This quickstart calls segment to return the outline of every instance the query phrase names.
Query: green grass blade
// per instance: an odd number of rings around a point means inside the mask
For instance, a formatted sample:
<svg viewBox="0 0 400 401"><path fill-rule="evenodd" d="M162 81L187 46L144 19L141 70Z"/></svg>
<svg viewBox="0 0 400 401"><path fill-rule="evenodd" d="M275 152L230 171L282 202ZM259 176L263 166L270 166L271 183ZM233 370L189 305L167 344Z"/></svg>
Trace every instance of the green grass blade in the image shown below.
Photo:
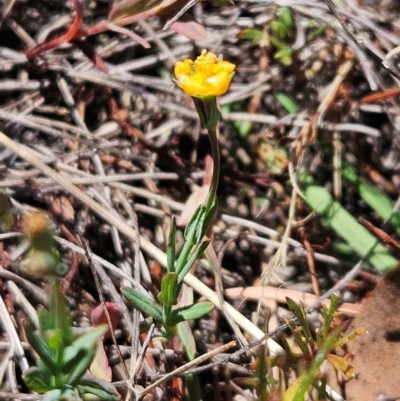
<svg viewBox="0 0 400 401"><path fill-rule="evenodd" d="M376 211L383 220L388 220L393 226L398 234L400 234L400 213L392 213L394 205L394 202L387 196L380 191L359 175L359 174L350 164L343 162L341 170L342 177L356 187L361 197L372 209Z"/></svg>
<svg viewBox="0 0 400 401"><path fill-rule="evenodd" d="M302 188L307 203L322 219L323 224L331 228L343 239L360 255L366 258L378 271L383 272L390 270L397 264L397 260L389 254L383 245L379 243L375 246L376 242L376 238L353 217L340 203L336 202L332 196L324 188L314 184L307 184Z"/></svg>

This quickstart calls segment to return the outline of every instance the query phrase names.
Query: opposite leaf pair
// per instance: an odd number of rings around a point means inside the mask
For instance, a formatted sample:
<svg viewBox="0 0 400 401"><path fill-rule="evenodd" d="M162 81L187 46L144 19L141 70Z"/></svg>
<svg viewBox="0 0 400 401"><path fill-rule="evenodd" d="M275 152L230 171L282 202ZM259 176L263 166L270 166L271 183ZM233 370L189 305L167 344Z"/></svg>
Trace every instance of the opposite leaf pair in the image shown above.
<svg viewBox="0 0 400 401"><path fill-rule="evenodd" d="M209 240L203 240L212 218L215 212L216 203L215 202L209 211L202 204L195 212L185 231L185 244L177 260L175 246L176 222L173 217L172 221L170 233L168 240L167 259L167 272L164 276L161 283L161 290L158 295L158 299L161 304L157 303L148 296L130 287L123 287L121 290L126 299L136 308L147 315L149 315L160 328L162 336L168 340L172 338L176 331L176 327L179 323L198 318L204 315L212 310L213 306L211 302L206 301L173 309L174 306L177 305L184 278L197 259L199 259L209 244Z"/></svg>

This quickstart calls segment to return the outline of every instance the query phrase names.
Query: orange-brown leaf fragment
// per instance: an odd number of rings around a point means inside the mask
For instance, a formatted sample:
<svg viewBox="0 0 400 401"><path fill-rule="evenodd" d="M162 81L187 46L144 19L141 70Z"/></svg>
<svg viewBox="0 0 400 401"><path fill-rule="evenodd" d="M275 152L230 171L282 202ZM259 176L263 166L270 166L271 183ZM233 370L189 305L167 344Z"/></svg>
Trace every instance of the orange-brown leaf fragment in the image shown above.
<svg viewBox="0 0 400 401"><path fill-rule="evenodd" d="M91 319L94 325L97 326L103 324L108 324L108 320L106 315L102 303L95 308L93 310L91 314ZM111 322L112 328L114 331L117 327L119 322L120 316L119 309L117 305L111 302L106 302L106 307L108 311ZM106 338L111 336L110 327L105 334Z"/></svg>
<svg viewBox="0 0 400 401"><path fill-rule="evenodd" d="M394 396L400 394L400 382L399 378L400 360L400 265L385 275L372 293L361 312L354 320L348 332L358 327L364 327L368 333L358 337L348 343L348 350L354 354L352 364L357 378L346 384L346 401L375 400L379 395Z"/></svg>

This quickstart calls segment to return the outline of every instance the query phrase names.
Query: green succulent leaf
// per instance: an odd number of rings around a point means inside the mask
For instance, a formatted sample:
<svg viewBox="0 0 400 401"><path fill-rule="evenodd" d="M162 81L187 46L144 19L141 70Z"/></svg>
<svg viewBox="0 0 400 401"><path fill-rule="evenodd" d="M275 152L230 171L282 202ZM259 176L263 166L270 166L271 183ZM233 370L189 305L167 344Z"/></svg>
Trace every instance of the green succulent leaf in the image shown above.
<svg viewBox="0 0 400 401"><path fill-rule="evenodd" d="M64 398L61 390L59 389L55 389L50 391L49 391L43 396L42 401L57 401L64 400Z"/></svg>
<svg viewBox="0 0 400 401"><path fill-rule="evenodd" d="M143 294L131 287L122 287L121 291L124 297L136 308L142 312L152 317L157 322L163 322L162 307L155 302L149 297Z"/></svg>
<svg viewBox="0 0 400 401"><path fill-rule="evenodd" d="M172 272L168 272L163 278L161 284L161 291L158 296L159 301L167 307L171 307L177 303L177 289L178 275Z"/></svg>
<svg viewBox="0 0 400 401"><path fill-rule="evenodd" d="M83 394L89 393L94 395L103 400L112 401L119 401L119 395L114 386L111 384L88 373L86 373L79 382L78 387L80 393Z"/></svg>
<svg viewBox="0 0 400 401"><path fill-rule="evenodd" d="M206 314L212 310L214 306L211 302L207 301L203 301L205 302L201 302L191 305L190 305L175 309L172 311L171 320L171 324L175 325L179 323L184 321L196 319Z"/></svg>
<svg viewBox="0 0 400 401"><path fill-rule="evenodd" d="M29 343L39 356L44 364L50 371L57 372L58 368L55 360L55 356L53 352L43 337L35 333L35 328L34 324L30 321L28 321L25 327L26 336Z"/></svg>
<svg viewBox="0 0 400 401"><path fill-rule="evenodd" d="M93 330L75 340L70 346L65 349L63 357L63 372L65 375L65 383L71 386L75 386L87 370L96 352L98 340L104 335L108 328L107 325L101 325Z"/></svg>
<svg viewBox="0 0 400 401"><path fill-rule="evenodd" d="M23 374L23 378L26 384L31 390L36 392L40 394L43 394L47 392L52 389L50 382L51 376L46 372L37 367L31 367Z"/></svg>

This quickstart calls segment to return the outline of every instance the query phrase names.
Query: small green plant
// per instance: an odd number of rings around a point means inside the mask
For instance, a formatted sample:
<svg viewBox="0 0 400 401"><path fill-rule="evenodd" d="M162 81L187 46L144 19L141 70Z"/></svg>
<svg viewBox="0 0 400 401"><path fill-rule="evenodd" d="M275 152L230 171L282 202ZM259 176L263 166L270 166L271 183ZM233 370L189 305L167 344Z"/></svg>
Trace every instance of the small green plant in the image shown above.
<svg viewBox="0 0 400 401"><path fill-rule="evenodd" d="M284 338L286 353L286 358L278 358L268 355L268 351L264 346L257 352L254 362L249 366L254 372L254 378L241 378L236 381L254 388L258 396L258 400L304 401L306 394L314 388L318 395L319 399L326 399L325 380L322 367L324 363L330 363L343 379L349 380L354 377L354 371L350 362L352 354L348 353L342 356L335 354L336 350L355 337L364 333L366 329L360 328L345 336L341 334L341 326L336 326L339 315L336 311L338 302L338 296L333 294L329 308L323 307L323 317L322 326L316 330L313 334L307 319L305 310L302 303L298 303L287 297L287 303L295 319L284 319L293 336ZM286 389L284 373L290 367L295 370L298 378ZM280 367L278 380L273 377L272 370L276 366Z"/></svg>
<svg viewBox="0 0 400 401"><path fill-rule="evenodd" d="M287 304L297 320L297 324L292 319L285 319L294 337L294 347L288 346L288 355L294 356L293 348L297 349L297 357L293 358L296 363L297 367L303 367L303 371L298 371L299 377L287 390L282 401L303 401L305 393L313 386L317 389L320 397L326 397L324 376L321 370L321 367L324 361L331 363L341 377L350 380L354 377L354 370L350 362L351 358L351 354L347 353L343 356L335 354L334 351L358 335L365 333L365 328L359 328L347 335L342 336L341 332L342 326L335 327L335 320L339 315L336 311L338 303L338 295L333 293L329 308L323 307L323 318L322 327L315 330L315 337L313 335L307 319L304 307L301 302L299 304L287 297Z"/></svg>
<svg viewBox="0 0 400 401"><path fill-rule="evenodd" d="M157 302L133 288L127 287L122 288L122 293L137 309L150 316L160 329L163 337L168 340L172 338L179 323L198 318L209 312L213 308L213 304L207 301L181 307L173 308L177 304L185 277L195 262L199 259L206 249L210 241L207 235L217 208L217 200L216 195L220 171L220 159L217 132L217 128L221 115L216 102L216 97L224 94L228 89L235 70L235 65L210 52L203 50L196 60L185 59L177 63L174 70L177 85L181 88L183 92L191 97L203 126L207 129L212 150L213 168L211 183L206 199L194 212L184 232L184 246L176 259L176 224L173 218L167 246L167 271L162 280L161 287ZM186 344L185 339L181 337L184 345L189 354L194 355Z"/></svg>
<svg viewBox="0 0 400 401"><path fill-rule="evenodd" d="M28 320L25 326L26 338L37 355L37 366L30 367L23 375L24 381L30 389L40 394L44 394L43 401L59 400L70 401L81 400L84 395L92 394L101 399L109 401L119 400L119 395L111 384L88 373L87 371L96 353L98 342L108 329L106 325L99 326L81 337L74 339L72 329L72 316L66 300L60 289L60 277L68 271L68 267L62 260L55 246L53 237L54 231L54 225L48 216L40 210L24 216L23 225L24 236L30 246L20 262L20 268L25 273L46 279L50 289L48 310L43 308L38 311L39 327L35 327L34 323Z"/></svg>
<svg viewBox="0 0 400 401"><path fill-rule="evenodd" d="M66 300L59 288L58 279L52 278L49 306L49 310L43 309L39 311L39 331L29 320L25 327L26 335L29 343L38 356L37 366L29 368L24 374L24 381L30 389L40 394L44 394L43 401L61 400L70 401L81 400L84 395L92 394L104 400L113 401L119 400L118 394L111 384L88 373L88 369L96 352L98 339L107 331L107 325L102 325L74 340L72 330L72 317Z"/></svg>
<svg viewBox="0 0 400 401"><path fill-rule="evenodd" d="M293 64L293 55L294 51L290 45L295 35L295 27L291 9L288 7L279 7L277 13L277 17L269 23L269 30L264 32L260 30L251 28L242 31L239 36L242 39L246 39L251 40L253 45L262 43L264 42L272 44L275 49L277 50L274 57L279 60L282 65L289 66Z"/></svg>
<svg viewBox="0 0 400 401"><path fill-rule="evenodd" d="M189 320L198 318L209 312L213 308L213 304L207 301L173 309L173 307L177 304L179 295L182 288L183 280L195 261L200 257L208 245L210 240L202 240L205 234L215 209L207 214L205 208L201 206L197 210L185 231L185 245L177 261L175 261L175 240L176 226L175 219L172 220L172 224L168 242L167 256L168 264L168 269L162 280L160 293L158 295L159 304L149 297L130 287L124 287L121 289L122 293L129 302L144 313L150 316L159 327L164 338L168 340L172 338L175 333L177 324Z"/></svg>

